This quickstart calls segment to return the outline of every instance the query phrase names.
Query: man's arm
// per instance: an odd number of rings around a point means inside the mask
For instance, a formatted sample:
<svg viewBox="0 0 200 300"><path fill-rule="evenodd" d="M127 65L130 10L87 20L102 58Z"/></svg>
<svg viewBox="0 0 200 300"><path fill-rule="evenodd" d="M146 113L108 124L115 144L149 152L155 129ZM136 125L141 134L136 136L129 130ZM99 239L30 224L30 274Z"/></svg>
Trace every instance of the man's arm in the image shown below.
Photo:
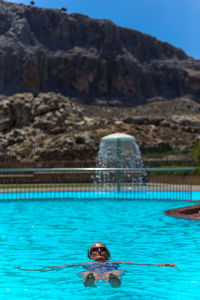
<svg viewBox="0 0 200 300"><path fill-rule="evenodd" d="M59 266L51 266L45 267L41 269L27 269L19 267L16 267L17 269L25 271L37 271L44 272L53 271L57 271L65 268L77 266L83 266L90 263L91 262L86 262L88 263L78 263L68 264L70 265L66 264Z"/></svg>
<svg viewBox="0 0 200 300"><path fill-rule="evenodd" d="M124 264L137 265L141 265L156 266L164 267L168 266L177 268L177 267L176 265L171 263L157 264L141 263L128 262L120 261L114 261L115 263Z"/></svg>

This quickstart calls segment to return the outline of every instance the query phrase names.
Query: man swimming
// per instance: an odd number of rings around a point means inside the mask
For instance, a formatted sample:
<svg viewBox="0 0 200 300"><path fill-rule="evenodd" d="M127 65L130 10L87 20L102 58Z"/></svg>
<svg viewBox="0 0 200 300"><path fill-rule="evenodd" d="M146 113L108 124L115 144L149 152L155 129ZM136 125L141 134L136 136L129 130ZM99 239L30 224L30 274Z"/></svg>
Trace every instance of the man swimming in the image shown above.
<svg viewBox="0 0 200 300"><path fill-rule="evenodd" d="M88 249L88 255L89 259L93 260L95 262L75 263L69 265L65 264L61 266L51 266L47 269L43 269L29 270L30 271L39 271L44 272L54 270L58 270L69 267L80 266L85 270L77 274L83 278L85 287L91 286L95 286L98 281L102 279L105 282L109 282L112 287L119 287L121 284L121 277L126 271L122 270L118 270L120 264L141 265L158 266L163 267L168 266L177 268L177 266L173 264L169 263L161 264L148 264L144 263L144 264L130 262L118 261L112 261L114 262L109 261L110 256L110 252L106 246L106 245L100 242L96 242ZM24 269L18 268L22 270L28 270Z"/></svg>
<svg viewBox="0 0 200 300"><path fill-rule="evenodd" d="M118 261L108 261L110 257L110 252L106 246L106 245L100 242L96 242L88 249L88 258L95 261L93 262L80 263L60 266L59 268L62 268L76 266L81 266L86 270L77 274L84 278L84 286L94 286L101 278L105 282L109 282L112 287L119 287L121 284L121 277L126 271L122 270L118 270L120 264L144 265L158 266L163 267L168 266L177 268L177 266L173 264L169 263L161 264L143 264L130 262Z"/></svg>

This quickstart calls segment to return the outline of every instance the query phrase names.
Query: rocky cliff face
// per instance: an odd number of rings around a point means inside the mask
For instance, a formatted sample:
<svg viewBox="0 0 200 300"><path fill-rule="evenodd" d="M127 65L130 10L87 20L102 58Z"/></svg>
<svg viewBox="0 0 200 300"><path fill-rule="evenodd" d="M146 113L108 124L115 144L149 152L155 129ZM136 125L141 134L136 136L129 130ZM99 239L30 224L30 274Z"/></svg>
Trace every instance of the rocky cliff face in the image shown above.
<svg viewBox="0 0 200 300"><path fill-rule="evenodd" d="M76 14L69 15L58 10L53 10L14 4L0 0L0 94L9 95L17 92L36 91L46 92L51 91L58 92L68 96L75 96L82 99L104 98L108 100L119 99L125 101L130 101L134 104L144 102L149 98L156 96L167 98L180 97L189 93L199 99L200 91L200 62L188 57L183 51L147 35L128 29L119 27L106 20L95 20L88 17Z"/></svg>

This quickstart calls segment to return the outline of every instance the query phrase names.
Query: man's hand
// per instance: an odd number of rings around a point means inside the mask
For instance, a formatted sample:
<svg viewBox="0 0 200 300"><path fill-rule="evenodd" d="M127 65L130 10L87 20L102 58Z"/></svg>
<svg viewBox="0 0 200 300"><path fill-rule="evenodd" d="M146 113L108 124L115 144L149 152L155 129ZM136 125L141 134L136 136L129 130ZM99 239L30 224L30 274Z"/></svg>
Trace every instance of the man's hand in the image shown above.
<svg viewBox="0 0 200 300"><path fill-rule="evenodd" d="M178 268L175 264L170 263L167 263L163 264L158 264L158 266L160 266L167 267L167 266L171 267Z"/></svg>

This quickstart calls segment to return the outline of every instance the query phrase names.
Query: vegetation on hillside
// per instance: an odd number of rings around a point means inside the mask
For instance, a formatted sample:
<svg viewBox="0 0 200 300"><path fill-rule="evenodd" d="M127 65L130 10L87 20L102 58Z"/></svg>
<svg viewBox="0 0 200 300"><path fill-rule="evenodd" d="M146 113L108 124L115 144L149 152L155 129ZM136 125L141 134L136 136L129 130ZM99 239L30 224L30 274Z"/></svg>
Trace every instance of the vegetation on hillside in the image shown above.
<svg viewBox="0 0 200 300"><path fill-rule="evenodd" d="M191 154L192 152L192 156L195 162L195 165L198 167L200 167L200 141L197 141L192 147Z"/></svg>

